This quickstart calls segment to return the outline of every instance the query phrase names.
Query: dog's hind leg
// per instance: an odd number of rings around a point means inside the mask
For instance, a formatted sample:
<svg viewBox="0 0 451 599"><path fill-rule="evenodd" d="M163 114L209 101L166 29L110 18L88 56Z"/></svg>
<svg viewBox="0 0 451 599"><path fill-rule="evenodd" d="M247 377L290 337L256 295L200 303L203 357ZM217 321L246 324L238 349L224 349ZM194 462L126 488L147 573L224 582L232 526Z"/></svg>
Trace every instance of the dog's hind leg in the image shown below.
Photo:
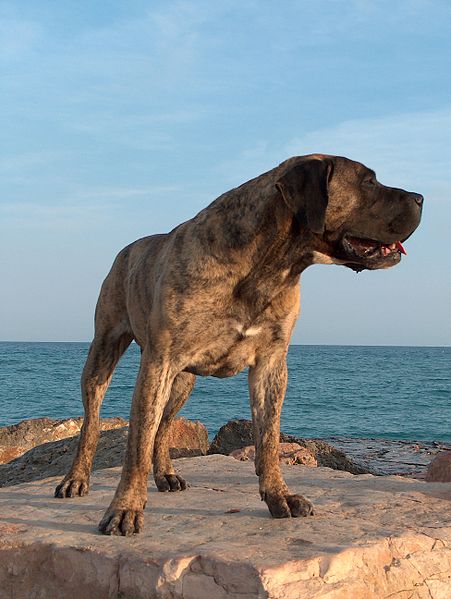
<svg viewBox="0 0 451 599"><path fill-rule="evenodd" d="M259 477L259 486L261 498L267 503L271 515L276 518L307 516L313 514L313 508L310 502L302 496L291 494L282 476L279 459L280 418L287 382L287 370L285 354L281 355L274 352L270 355L264 355L259 357L255 366L249 368L249 382L255 446L256 452L255 465L256 473Z"/></svg>
<svg viewBox="0 0 451 599"><path fill-rule="evenodd" d="M155 438L153 458L153 474L156 485L160 492L185 490L187 486L185 481L181 476L176 473L170 458L168 441L171 423L177 414L189 397L194 387L195 381L195 375L183 372L176 376L172 386L170 398L166 406Z"/></svg>
<svg viewBox="0 0 451 599"><path fill-rule="evenodd" d="M100 407L118 361L132 341L133 337L130 332L125 332L123 327L120 331L113 329L107 331L97 332L91 345L81 379L82 396L85 414L77 452L70 470L63 480L55 489L55 497L62 498L87 495L89 488L89 482L93 459L99 436L99 417Z"/></svg>

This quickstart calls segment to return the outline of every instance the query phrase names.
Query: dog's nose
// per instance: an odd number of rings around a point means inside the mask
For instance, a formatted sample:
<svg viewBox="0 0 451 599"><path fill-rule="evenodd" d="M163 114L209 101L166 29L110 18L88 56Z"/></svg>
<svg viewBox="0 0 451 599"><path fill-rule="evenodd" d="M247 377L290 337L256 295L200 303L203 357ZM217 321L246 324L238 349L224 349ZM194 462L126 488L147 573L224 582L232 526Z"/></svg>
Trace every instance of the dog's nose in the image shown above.
<svg viewBox="0 0 451 599"><path fill-rule="evenodd" d="M424 199L424 197L420 194L415 193L411 193L410 195L415 202L421 207L423 203Z"/></svg>

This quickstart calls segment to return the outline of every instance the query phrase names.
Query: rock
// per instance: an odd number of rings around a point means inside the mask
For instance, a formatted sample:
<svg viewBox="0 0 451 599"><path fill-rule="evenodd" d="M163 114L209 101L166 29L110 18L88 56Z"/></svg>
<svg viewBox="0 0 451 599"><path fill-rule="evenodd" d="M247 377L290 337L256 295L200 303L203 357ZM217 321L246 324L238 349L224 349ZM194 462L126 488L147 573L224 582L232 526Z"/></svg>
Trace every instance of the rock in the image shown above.
<svg viewBox="0 0 451 599"><path fill-rule="evenodd" d="M373 474L385 475L389 474L396 475L411 476L424 479L428 465L433 457L439 453L451 449L449 444L435 441L431 442L425 441L418 442L412 441L375 438L356 438L334 437L325 440L330 444L345 453L350 460L371 468Z"/></svg>
<svg viewBox="0 0 451 599"><path fill-rule="evenodd" d="M157 493L153 481L149 479L149 500L144 531L139 535L127 538L106 537L97 533L97 524L113 496L120 474L120 467L93 473L91 491L88 496L71 500L54 499L51 494L58 479L51 478L0 490L0 597L52 599L58 597L114 599L381 599L390 597L402 599L444 599L449 597L451 565L449 510L451 483L433 483L397 477L356 476L331 469L281 466L291 490L303 492L316 505L315 517L280 520L271 519L264 503L260 501L257 480L251 464L220 455L178 460L178 470L192 485L186 493Z"/></svg>
<svg viewBox="0 0 451 599"><path fill-rule="evenodd" d="M438 454L431 462L427 468L426 477L426 481L431 482L451 482L451 451L447 451Z"/></svg>
<svg viewBox="0 0 451 599"><path fill-rule="evenodd" d="M207 428L200 421L191 421L180 417L173 420L171 427L169 440L170 452L172 458L206 455L209 446L208 433Z"/></svg>
<svg viewBox="0 0 451 599"><path fill-rule="evenodd" d="M283 435L284 440L297 443L311 451L316 458L319 466L331 468L335 470L341 470L356 474L374 473L369 465L362 464L347 457L345 453L327 442L320 439L304 439L289 435Z"/></svg>
<svg viewBox="0 0 451 599"><path fill-rule="evenodd" d="M12 460L23 454L32 448L41 444L66 438L79 434L83 421L83 417L60 420L55 420L48 418L43 418L24 420L17 424L0 428L0 464L7 463ZM100 426L102 430L107 430L119 428L127 425L127 421L122 418L117 417L101 419Z"/></svg>
<svg viewBox="0 0 451 599"><path fill-rule="evenodd" d="M309 449L302 447L297 443L285 443L287 442L279 444L280 459L286 464L291 465L303 465L311 467L317 467L317 460L314 454Z"/></svg>
<svg viewBox="0 0 451 599"><path fill-rule="evenodd" d="M69 469L78 445L78 436L70 437L58 441L50 442L37 446L7 464L0 465L0 487L18 484L50 476L63 476ZM170 442L170 455L174 458L205 454L208 446L208 433L206 427L198 422L193 422L183 418L176 418L172 426ZM93 470L108 468L122 465L127 441L128 426L116 429L102 430L93 464Z"/></svg>
<svg viewBox="0 0 451 599"><path fill-rule="evenodd" d="M304 439L282 433L280 435L280 442L296 443L310 451L316 459L319 466L324 466L339 470L344 470L356 474L361 474L370 472L370 468L359 464L347 458L345 454L324 441L319 439ZM228 455L233 451L254 444L251 420L231 420L221 427L212 442L207 454L219 454Z"/></svg>
<svg viewBox="0 0 451 599"><path fill-rule="evenodd" d="M290 465L300 464L312 467L317 467L317 461L314 455L307 449L302 447L296 443L279 443L279 459L284 463ZM254 444L237 450L230 453L230 456L241 461L255 461L255 449Z"/></svg>
<svg viewBox="0 0 451 599"><path fill-rule="evenodd" d="M208 454L219 454L228 455L233 451L254 444L252 426L252 422L244 419L230 420L220 428L209 447Z"/></svg>
<svg viewBox="0 0 451 599"><path fill-rule="evenodd" d="M240 461L255 461L255 445L250 445L240 449L236 449L229 454L231 458L232 457Z"/></svg>
<svg viewBox="0 0 451 599"><path fill-rule="evenodd" d="M0 465L0 487L18 484L50 476L62 476L67 473L77 448L79 436L75 436L37 446L9 463ZM107 468L113 466L120 466L123 460L127 439L128 427L102 431L100 437L96 454L94 460L93 469Z"/></svg>

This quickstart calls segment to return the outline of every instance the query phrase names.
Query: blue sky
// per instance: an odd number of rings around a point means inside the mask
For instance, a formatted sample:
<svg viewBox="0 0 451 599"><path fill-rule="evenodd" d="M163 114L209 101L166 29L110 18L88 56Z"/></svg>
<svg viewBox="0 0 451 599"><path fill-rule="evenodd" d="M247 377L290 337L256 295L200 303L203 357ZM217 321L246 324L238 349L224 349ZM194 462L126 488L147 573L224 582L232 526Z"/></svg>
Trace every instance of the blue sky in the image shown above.
<svg viewBox="0 0 451 599"><path fill-rule="evenodd" d="M270 168L291 155L321 152L350 156L375 169L381 182L423 193L426 199L422 226L407 243L408 256L394 270L356 274L341 267L315 266L303 273L302 313L292 341L300 343L449 345L451 338L450 226L451 222L451 3L446 0L323 0L245 1L65 1L0 1L1 134L0 179L0 259L1 295L0 340L90 340L94 307L100 285L119 249L138 237L167 230L193 215L221 193Z"/></svg>

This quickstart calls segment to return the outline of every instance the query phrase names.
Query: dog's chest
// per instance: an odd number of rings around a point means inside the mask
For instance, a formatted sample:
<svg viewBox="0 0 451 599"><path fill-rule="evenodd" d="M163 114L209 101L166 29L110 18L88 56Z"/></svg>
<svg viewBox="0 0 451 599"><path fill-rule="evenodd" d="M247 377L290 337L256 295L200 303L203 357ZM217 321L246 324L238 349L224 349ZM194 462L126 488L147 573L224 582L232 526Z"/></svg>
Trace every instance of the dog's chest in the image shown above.
<svg viewBox="0 0 451 599"><path fill-rule="evenodd" d="M192 361L184 370L200 376L213 376L221 378L230 377L237 374L247 367L253 364L255 360L255 349L250 343L238 342L227 348L223 346L211 347L193 357Z"/></svg>
<svg viewBox="0 0 451 599"><path fill-rule="evenodd" d="M256 356L261 346L266 346L272 331L264 324L258 324L250 326L246 326L236 321L229 321L222 326L212 338L203 340L203 347L197 349L191 356L190 363L184 370L202 376L213 376L221 378L233 376L255 363Z"/></svg>
<svg viewBox="0 0 451 599"><path fill-rule="evenodd" d="M237 300L224 302L223 296L212 294L203 301L197 301L195 311L190 304L189 309L177 312L172 328L176 342L172 359L180 365L181 369L196 375L205 376L227 377L234 376L246 368L255 364L259 356L273 351L286 349L298 311L299 301L299 287L289 287L285 293L281 293L260 312L247 302Z"/></svg>

